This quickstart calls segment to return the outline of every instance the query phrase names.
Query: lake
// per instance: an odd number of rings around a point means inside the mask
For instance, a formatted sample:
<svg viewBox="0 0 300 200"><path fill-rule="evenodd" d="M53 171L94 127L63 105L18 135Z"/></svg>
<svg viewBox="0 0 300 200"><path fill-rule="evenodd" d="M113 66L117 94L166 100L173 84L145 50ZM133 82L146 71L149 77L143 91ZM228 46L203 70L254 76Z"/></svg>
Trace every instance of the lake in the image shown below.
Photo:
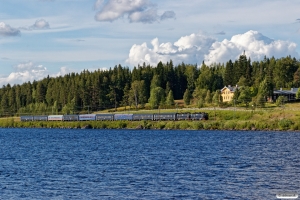
<svg viewBox="0 0 300 200"><path fill-rule="evenodd" d="M0 129L0 199L7 199L275 199L278 192L299 192L300 180L300 132L242 131L204 131L148 130L100 130L92 129L88 130L52 129Z"/></svg>

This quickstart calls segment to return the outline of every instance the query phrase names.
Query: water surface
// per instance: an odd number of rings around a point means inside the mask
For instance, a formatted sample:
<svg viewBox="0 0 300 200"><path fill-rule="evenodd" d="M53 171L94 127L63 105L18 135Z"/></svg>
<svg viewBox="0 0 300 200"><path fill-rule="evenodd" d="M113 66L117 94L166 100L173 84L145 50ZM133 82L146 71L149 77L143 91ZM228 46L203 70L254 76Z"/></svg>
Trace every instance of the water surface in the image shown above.
<svg viewBox="0 0 300 200"><path fill-rule="evenodd" d="M0 129L0 199L7 199L275 199L277 191L297 191L299 195L300 177L300 165L299 148L300 133L296 132L207 131L166 131L144 130L79 130L57 129Z"/></svg>

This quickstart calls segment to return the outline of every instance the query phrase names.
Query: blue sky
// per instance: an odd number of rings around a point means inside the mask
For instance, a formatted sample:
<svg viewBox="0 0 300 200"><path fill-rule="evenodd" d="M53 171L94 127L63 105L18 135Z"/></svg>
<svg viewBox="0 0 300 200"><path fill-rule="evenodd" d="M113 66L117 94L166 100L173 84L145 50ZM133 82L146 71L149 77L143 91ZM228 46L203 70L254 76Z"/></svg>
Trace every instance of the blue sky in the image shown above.
<svg viewBox="0 0 300 200"><path fill-rule="evenodd" d="M216 62L225 62L231 59L235 60L243 51L254 60L259 60L265 56L278 58L290 55L299 59L300 47L300 0L266 0L262 1L230 0L225 1L217 0L192 0L188 1L176 0L166 0L162 1L154 0L1 0L0 12L0 85L13 84L20 84L26 81L38 80L48 75L53 76L63 75L70 72L79 72L84 69L95 70L100 68L105 69L119 65L132 67L145 62L155 66L159 61L165 62L172 59L175 64L183 62L191 64L201 64L203 60L208 64Z"/></svg>

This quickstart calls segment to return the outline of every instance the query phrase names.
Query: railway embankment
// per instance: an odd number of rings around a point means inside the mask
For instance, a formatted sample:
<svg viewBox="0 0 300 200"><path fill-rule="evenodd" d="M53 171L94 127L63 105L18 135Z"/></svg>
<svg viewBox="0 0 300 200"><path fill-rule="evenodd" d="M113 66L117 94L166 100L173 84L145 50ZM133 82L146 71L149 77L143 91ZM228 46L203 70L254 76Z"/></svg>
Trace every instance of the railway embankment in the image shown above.
<svg viewBox="0 0 300 200"><path fill-rule="evenodd" d="M128 121L124 120L116 121L41 121L30 121L22 122L19 117L12 117L0 118L0 127L5 128L11 127L18 128L58 128L81 129L154 129L177 130L277 130L284 131L288 130L295 131L300 131L300 110L288 107L284 109L279 108L277 109L258 109L254 110L228 109L227 110L221 109L214 109L202 110L208 113L209 117L209 120L193 121L189 120L177 121L165 121L161 120L157 121L150 121L146 120L138 121Z"/></svg>

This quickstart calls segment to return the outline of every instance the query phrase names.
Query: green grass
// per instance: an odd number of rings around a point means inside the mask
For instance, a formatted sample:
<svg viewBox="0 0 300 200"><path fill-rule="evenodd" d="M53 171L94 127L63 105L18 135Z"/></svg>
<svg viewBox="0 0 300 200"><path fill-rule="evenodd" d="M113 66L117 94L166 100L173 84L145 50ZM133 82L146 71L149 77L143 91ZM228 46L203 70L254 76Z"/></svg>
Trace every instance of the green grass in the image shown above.
<svg viewBox="0 0 300 200"><path fill-rule="evenodd" d="M190 130L212 130L216 129L223 130L296 130L300 130L300 103L294 103L290 104L286 104L284 107L276 107L271 104L264 108L259 108L252 110L242 107L219 108L209 107L201 109L195 108L167 109L145 110L141 110L126 112L122 111L114 112L115 113L153 113L198 112L207 112L209 115L209 120L205 121L125 121L102 121L80 122L20 122L20 117L0 118L0 127L26 127L33 128L31 127L44 128L82 128L88 126L92 128L103 129L124 129L122 128L133 129L139 128L148 129L158 129L175 130L179 129Z"/></svg>

